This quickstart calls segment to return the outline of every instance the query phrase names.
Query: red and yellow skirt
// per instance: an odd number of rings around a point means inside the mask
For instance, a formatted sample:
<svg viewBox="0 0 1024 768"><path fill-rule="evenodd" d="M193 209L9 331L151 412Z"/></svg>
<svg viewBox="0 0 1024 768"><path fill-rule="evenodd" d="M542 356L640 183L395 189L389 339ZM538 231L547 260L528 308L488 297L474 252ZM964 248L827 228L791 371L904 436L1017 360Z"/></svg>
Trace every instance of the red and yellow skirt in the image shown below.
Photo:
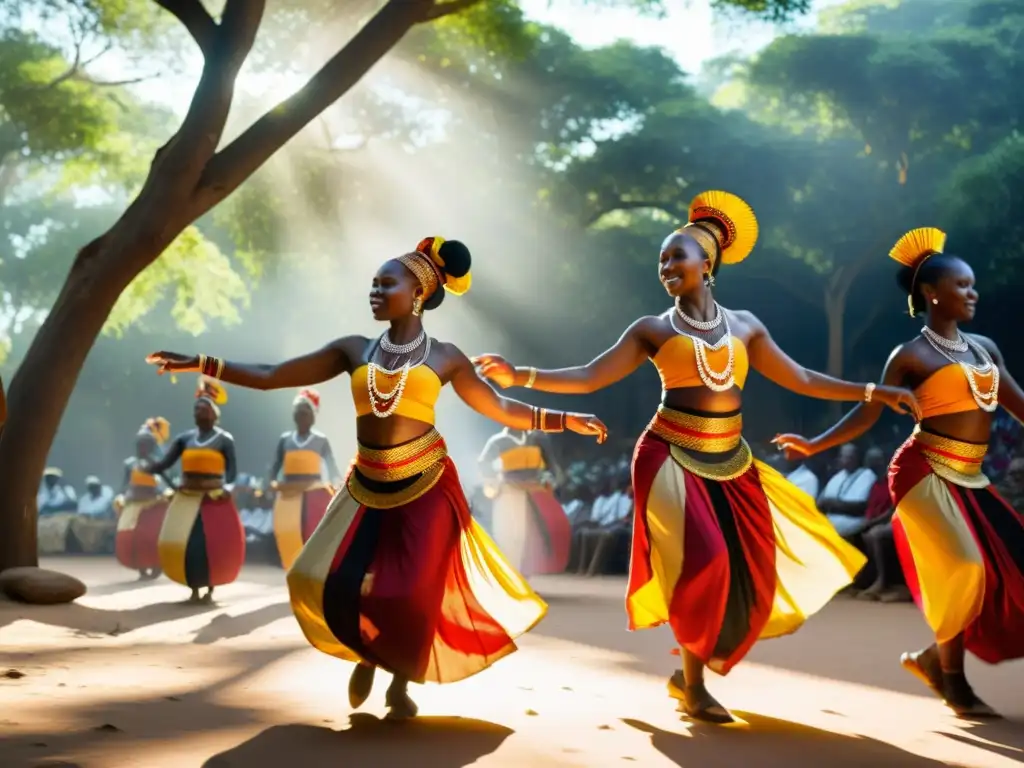
<svg viewBox="0 0 1024 768"><path fill-rule="evenodd" d="M321 483L309 483L302 485L282 483L278 490L273 510L273 522L275 538L282 565L286 570L291 567L303 546L308 540L324 516L332 497L332 491L329 486Z"/></svg>
<svg viewBox="0 0 1024 768"><path fill-rule="evenodd" d="M237 579L245 559L245 533L231 495L222 490L210 491L178 490L167 509L158 544L160 566L170 580L193 589L219 586L231 583Z"/></svg>
<svg viewBox="0 0 1024 768"><path fill-rule="evenodd" d="M631 631L669 624L679 645L705 662L712 670L724 675L742 659L757 640L792 633L854 579L867 559L840 538L826 518L817 510L813 499L767 465L753 459L748 445L742 438L740 413L711 418L662 408L638 442L633 459L635 511L631 561L626 606ZM721 462L705 462L688 455L687 450L724 456Z"/></svg>
<svg viewBox="0 0 1024 768"><path fill-rule="evenodd" d="M140 501L130 501L125 504L118 517L115 539L115 555L118 562L127 568L135 570L151 569L160 567L160 557L158 544L161 531L170 502L164 496Z"/></svg>
<svg viewBox="0 0 1024 768"><path fill-rule="evenodd" d="M507 558L524 576L563 573L568 565L572 534L568 516L550 489L538 481L505 480L493 502L492 527L495 541Z"/></svg>
<svg viewBox="0 0 1024 768"><path fill-rule="evenodd" d="M422 437L392 449L376 450L361 446L344 488L333 499L324 518L298 556L287 577L293 611L308 641L318 650L344 660L369 663L417 682L451 683L476 674L517 649L513 639L539 623L548 608L510 564L471 515L455 469L440 435L433 430Z"/></svg>
<svg viewBox="0 0 1024 768"><path fill-rule="evenodd" d="M947 642L963 634L966 648L988 664L1024 657L1024 518L997 493L980 469L988 446L958 441L918 429L894 456L889 471L889 485L896 509L893 524L894 537L908 585L938 643Z"/></svg>

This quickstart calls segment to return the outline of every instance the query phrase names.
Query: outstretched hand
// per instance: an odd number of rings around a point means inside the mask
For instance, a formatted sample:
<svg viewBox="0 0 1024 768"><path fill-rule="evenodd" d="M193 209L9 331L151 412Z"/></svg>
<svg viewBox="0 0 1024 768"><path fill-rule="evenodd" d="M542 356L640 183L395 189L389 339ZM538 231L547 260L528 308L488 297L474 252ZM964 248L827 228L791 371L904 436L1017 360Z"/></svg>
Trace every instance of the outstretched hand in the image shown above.
<svg viewBox="0 0 1024 768"><path fill-rule="evenodd" d="M795 460L808 457L814 455L816 451L811 441L799 435L791 433L777 434L771 442L777 446L779 450L783 452L787 460Z"/></svg>
<svg viewBox="0 0 1024 768"><path fill-rule="evenodd" d="M596 436L598 444L603 444L607 438L607 428L602 421L592 414L571 413L567 413L565 423L566 429L581 435L585 435Z"/></svg>
<svg viewBox="0 0 1024 768"><path fill-rule="evenodd" d="M146 363L157 366L158 375L169 373L173 374L180 373L200 372L199 356L188 356L171 352L161 351L150 354L146 358Z"/></svg>
<svg viewBox="0 0 1024 768"><path fill-rule="evenodd" d="M884 385L880 385L874 390L873 397L898 413L911 416L920 423L922 416L920 406L913 392L908 389Z"/></svg>
<svg viewBox="0 0 1024 768"><path fill-rule="evenodd" d="M515 368L501 356L496 354L484 354L470 359L480 377L491 381L502 389L514 386Z"/></svg>

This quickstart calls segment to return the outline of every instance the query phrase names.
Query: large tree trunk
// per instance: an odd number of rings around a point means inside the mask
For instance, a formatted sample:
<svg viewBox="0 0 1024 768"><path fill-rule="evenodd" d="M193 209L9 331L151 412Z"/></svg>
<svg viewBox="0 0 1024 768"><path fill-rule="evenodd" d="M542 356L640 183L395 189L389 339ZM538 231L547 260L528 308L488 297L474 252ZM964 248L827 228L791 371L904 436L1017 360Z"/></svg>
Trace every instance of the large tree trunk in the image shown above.
<svg viewBox="0 0 1024 768"><path fill-rule="evenodd" d="M219 25L211 18L199 0L155 0L184 24L205 56L205 66L182 127L155 156L145 187L112 229L79 252L53 308L32 343L8 390L9 416L0 437L0 569L37 564L35 499L49 450L86 357L122 291L174 241L184 228L226 197L307 124L349 89L416 24L466 9L480 0L390 0L301 90L274 108L223 149L217 150L231 104L236 76L251 48L263 14L262 0L227 0Z"/></svg>

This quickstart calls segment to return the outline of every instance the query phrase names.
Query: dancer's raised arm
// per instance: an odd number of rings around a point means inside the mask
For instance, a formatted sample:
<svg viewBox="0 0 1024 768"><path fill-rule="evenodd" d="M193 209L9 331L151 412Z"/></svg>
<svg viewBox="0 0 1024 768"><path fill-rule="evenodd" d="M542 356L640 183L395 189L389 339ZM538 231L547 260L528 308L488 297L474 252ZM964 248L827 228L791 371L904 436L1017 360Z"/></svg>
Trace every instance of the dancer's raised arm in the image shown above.
<svg viewBox="0 0 1024 768"><path fill-rule="evenodd" d="M579 434L596 436L599 443L603 443L607 435L607 427L593 414L567 413L539 408L499 395L495 390L479 377L472 361L453 345L447 345L455 366L450 380L456 393L465 403L482 415L510 428L524 431L539 430L551 432L569 430Z"/></svg>
<svg viewBox="0 0 1024 768"><path fill-rule="evenodd" d="M750 312L735 312L753 329L748 344L748 352L751 366L767 378L782 387L798 394L824 400L861 402L886 405L899 413L913 415L916 420L920 420L920 409L912 392L886 380L880 385L869 383L854 383L839 379L805 368L791 358L776 344L764 324Z"/></svg>
<svg viewBox="0 0 1024 768"><path fill-rule="evenodd" d="M226 361L206 355L187 355L163 351L151 354L145 359L148 363L158 366L158 374L198 372L231 384L258 390L269 390L309 386L327 381L352 370L352 361L357 360L368 342L366 338L358 336L349 336L338 339L311 353L274 364L252 364Z"/></svg>
<svg viewBox="0 0 1024 768"><path fill-rule="evenodd" d="M856 406L834 425L811 440L793 433L779 434L772 440L790 459L817 454L837 446L854 441L873 427L880 417L883 403L873 398L871 402L862 403ZM909 356L904 353L902 345L893 350L883 370L882 378L883 386L896 387L905 381Z"/></svg>
<svg viewBox="0 0 1024 768"><path fill-rule="evenodd" d="M585 365L559 369L543 370L527 367L514 367L500 355L486 354L472 358L480 374L504 389L513 386L525 387L547 392L563 394L585 394L594 392L614 384L636 370L648 357L652 348L650 339L651 326L658 321L653 317L644 317L631 324L614 345Z"/></svg>

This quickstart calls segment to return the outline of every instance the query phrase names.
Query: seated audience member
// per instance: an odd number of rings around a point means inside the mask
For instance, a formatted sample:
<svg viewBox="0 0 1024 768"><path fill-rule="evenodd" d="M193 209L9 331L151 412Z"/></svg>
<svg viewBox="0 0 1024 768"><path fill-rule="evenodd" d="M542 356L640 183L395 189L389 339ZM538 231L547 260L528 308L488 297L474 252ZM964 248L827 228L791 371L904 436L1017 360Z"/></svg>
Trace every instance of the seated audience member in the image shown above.
<svg viewBox="0 0 1024 768"><path fill-rule="evenodd" d="M68 544L71 521L77 513L77 496L73 488L64 482L62 470L54 467L45 469L36 500L38 516L38 553L45 555L66 553Z"/></svg>
<svg viewBox="0 0 1024 768"><path fill-rule="evenodd" d="M116 516L113 509L114 493L112 487L102 484L98 477L90 476L85 479L85 491L78 499L76 516L70 521L70 531L74 547L83 553L89 554L112 553L116 534Z"/></svg>
<svg viewBox="0 0 1024 768"><path fill-rule="evenodd" d="M906 585L893 537L892 522L894 510L888 488L887 476L882 474L871 489L866 510L865 520L855 542L869 558L869 567L865 568L865 575L873 581L858 597L865 600L876 600L887 603L912 601L912 597ZM874 448L865 453L865 463L871 466L884 459L884 452ZM877 450L877 456L871 454Z"/></svg>
<svg viewBox="0 0 1024 768"><path fill-rule="evenodd" d="M609 501L600 509L600 514L593 516L594 526L584 531L582 541L579 572L591 576L605 572L605 566L614 550L614 546L620 539L631 536L632 528L633 498L629 472L619 469L613 493L608 497Z"/></svg>
<svg viewBox="0 0 1024 768"><path fill-rule="evenodd" d="M861 465L858 449L851 442L842 446L839 451L839 469L827 482L817 501L818 508L824 513L840 535L844 537L855 534L861 529L863 523L870 491L877 479L876 472L866 466Z"/></svg>
<svg viewBox="0 0 1024 768"><path fill-rule="evenodd" d="M1011 460L1003 477L997 485L997 490L1015 509L1020 510L1024 509L1024 456L1017 456Z"/></svg>
<svg viewBox="0 0 1024 768"><path fill-rule="evenodd" d="M586 532L598 526L597 519L604 516L606 508L612 501L615 491L613 479L603 472L599 474L593 468L588 474L585 489L581 495L585 503L571 518L573 541L570 556L570 569L579 574L584 573L589 563L589 549L585 539Z"/></svg>
<svg viewBox="0 0 1024 768"><path fill-rule="evenodd" d="M786 474L786 478L797 487L809 495L813 500L818 498L820 487L820 481L818 476L810 465L810 460L805 460L798 462L789 462L796 465Z"/></svg>

